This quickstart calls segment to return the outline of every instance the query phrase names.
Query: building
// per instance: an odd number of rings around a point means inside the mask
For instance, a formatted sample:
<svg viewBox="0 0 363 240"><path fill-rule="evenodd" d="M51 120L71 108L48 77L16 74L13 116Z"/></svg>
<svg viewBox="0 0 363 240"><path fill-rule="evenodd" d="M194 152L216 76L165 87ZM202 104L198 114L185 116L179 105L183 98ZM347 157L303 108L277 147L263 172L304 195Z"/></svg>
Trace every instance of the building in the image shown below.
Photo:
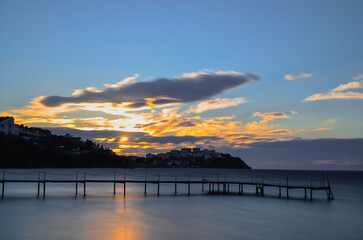
<svg viewBox="0 0 363 240"><path fill-rule="evenodd" d="M47 137L51 136L51 131L40 128L24 126L25 125L20 125L19 128L19 135L23 136L34 137ZM68 137L67 135L66 137ZM78 139L80 139L79 137Z"/></svg>
<svg viewBox="0 0 363 240"><path fill-rule="evenodd" d="M177 150L171 150L170 152L172 157L175 158L180 158L181 156L181 151Z"/></svg>
<svg viewBox="0 0 363 240"><path fill-rule="evenodd" d="M192 157L193 155L191 151L191 148L182 148L181 151L181 157L183 158L188 157Z"/></svg>
<svg viewBox="0 0 363 240"><path fill-rule="evenodd" d="M15 135L19 135L19 126L16 124L14 124L14 118L12 117L0 117L0 132L2 132L6 134L6 135L11 134Z"/></svg>
<svg viewBox="0 0 363 240"><path fill-rule="evenodd" d="M147 153L149 154L146 154L146 159L151 159L155 157L155 155L151 153Z"/></svg>

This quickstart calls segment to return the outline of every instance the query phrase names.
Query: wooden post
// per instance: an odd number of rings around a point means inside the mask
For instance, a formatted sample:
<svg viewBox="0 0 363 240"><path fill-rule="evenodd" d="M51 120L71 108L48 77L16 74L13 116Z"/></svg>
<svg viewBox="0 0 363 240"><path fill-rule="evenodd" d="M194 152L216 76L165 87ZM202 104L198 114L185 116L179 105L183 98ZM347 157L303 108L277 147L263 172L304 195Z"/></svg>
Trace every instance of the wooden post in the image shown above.
<svg viewBox="0 0 363 240"><path fill-rule="evenodd" d="M204 174L202 172L202 192L204 192Z"/></svg>
<svg viewBox="0 0 363 240"><path fill-rule="evenodd" d="M78 172L76 172L76 195L78 195Z"/></svg>
<svg viewBox="0 0 363 240"><path fill-rule="evenodd" d="M44 176L43 189L43 197L45 197L46 184L45 180L46 182L46 172L44 172Z"/></svg>
<svg viewBox="0 0 363 240"><path fill-rule="evenodd" d="M173 193L177 194L177 176L175 176L175 192Z"/></svg>
<svg viewBox="0 0 363 240"><path fill-rule="evenodd" d="M145 178L144 191L145 196L147 193L147 173L145 173Z"/></svg>
<svg viewBox="0 0 363 240"><path fill-rule="evenodd" d="M310 200L313 200L313 179L310 179Z"/></svg>
<svg viewBox="0 0 363 240"><path fill-rule="evenodd" d="M230 187L229 189L230 184L228 183L227 187L228 185L228 194L230 190L229 191Z"/></svg>
<svg viewBox="0 0 363 240"><path fill-rule="evenodd" d="M324 174L324 172L320 173L323 175L323 187L325 187Z"/></svg>
<svg viewBox="0 0 363 240"><path fill-rule="evenodd" d="M124 198L126 195L126 174L124 174Z"/></svg>
<svg viewBox="0 0 363 240"><path fill-rule="evenodd" d="M190 174L188 177L188 195L190 195Z"/></svg>
<svg viewBox="0 0 363 240"><path fill-rule="evenodd" d="M160 173L158 176L158 184L157 195L161 194L160 193Z"/></svg>
<svg viewBox="0 0 363 240"><path fill-rule="evenodd" d="M243 184L241 184L241 193L243 193Z"/></svg>
<svg viewBox="0 0 363 240"><path fill-rule="evenodd" d="M288 179L287 177L286 188L287 194L287 198L289 198L289 192L288 183Z"/></svg>
<svg viewBox="0 0 363 240"><path fill-rule="evenodd" d="M84 171L84 196L86 196L86 174Z"/></svg>
<svg viewBox="0 0 363 240"><path fill-rule="evenodd" d="M307 197L307 189L305 187L305 200Z"/></svg>
<svg viewBox="0 0 363 240"><path fill-rule="evenodd" d="M40 193L40 170L38 173L38 187L37 185L38 189L37 187L38 192L37 196L39 197Z"/></svg>
<svg viewBox="0 0 363 240"><path fill-rule="evenodd" d="M209 195L211 192L211 183L209 183Z"/></svg>
<svg viewBox="0 0 363 240"><path fill-rule="evenodd" d="M226 181L227 183L226 178L226 174L225 172L224 186L224 194L226 194L227 190L227 186Z"/></svg>
<svg viewBox="0 0 363 240"><path fill-rule="evenodd" d="M212 191L214 194L214 183L212 183Z"/></svg>
<svg viewBox="0 0 363 240"><path fill-rule="evenodd" d="M114 171L114 191L113 193L115 196L116 192L116 174Z"/></svg>
<svg viewBox="0 0 363 240"><path fill-rule="evenodd" d="M218 193L220 190L219 177L219 172L217 176L218 186Z"/></svg>
<svg viewBox="0 0 363 240"><path fill-rule="evenodd" d="M326 173L328 187L328 191L329 195L328 196L328 200L334 200L334 198L333 194L331 190L329 178L328 173Z"/></svg>
<svg viewBox="0 0 363 240"><path fill-rule="evenodd" d="M2 198L4 198L5 184L5 172L3 172L3 176L2 187Z"/></svg>
<svg viewBox="0 0 363 240"><path fill-rule="evenodd" d="M239 196L241 193L241 184L238 184L238 188L239 186L238 191Z"/></svg>
<svg viewBox="0 0 363 240"><path fill-rule="evenodd" d="M279 187L279 197L281 197L281 187Z"/></svg>

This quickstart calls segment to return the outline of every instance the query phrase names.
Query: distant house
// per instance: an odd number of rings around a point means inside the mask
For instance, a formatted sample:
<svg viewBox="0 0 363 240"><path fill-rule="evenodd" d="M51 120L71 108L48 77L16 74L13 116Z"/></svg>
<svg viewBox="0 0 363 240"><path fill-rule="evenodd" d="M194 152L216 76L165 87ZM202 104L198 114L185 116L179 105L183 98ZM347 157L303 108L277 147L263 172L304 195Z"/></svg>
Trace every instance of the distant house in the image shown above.
<svg viewBox="0 0 363 240"><path fill-rule="evenodd" d="M192 156L191 148L182 148L181 151L181 157L183 158L188 157L192 157L193 155Z"/></svg>
<svg viewBox="0 0 363 240"><path fill-rule="evenodd" d="M15 124L14 123L14 118L12 117L0 117L0 132L2 132L6 134L6 135L11 134L15 135L19 135L19 126Z"/></svg>
<svg viewBox="0 0 363 240"><path fill-rule="evenodd" d="M146 154L146 159L151 159L155 157L155 155L151 153L147 153L149 154Z"/></svg>
<svg viewBox="0 0 363 240"><path fill-rule="evenodd" d="M20 125L19 128L19 135L23 136L34 137L39 137L44 136L46 137L51 135L51 131L40 128L24 126L25 125Z"/></svg>

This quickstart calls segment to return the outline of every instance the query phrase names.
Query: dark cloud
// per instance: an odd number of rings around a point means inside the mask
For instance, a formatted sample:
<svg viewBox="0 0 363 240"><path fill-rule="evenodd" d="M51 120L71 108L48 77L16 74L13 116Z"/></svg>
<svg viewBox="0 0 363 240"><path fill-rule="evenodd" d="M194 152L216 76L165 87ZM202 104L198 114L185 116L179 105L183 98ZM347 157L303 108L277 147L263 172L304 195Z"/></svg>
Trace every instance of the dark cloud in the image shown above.
<svg viewBox="0 0 363 240"><path fill-rule="evenodd" d="M191 127L195 126L195 124L189 121L186 121L182 122L175 127Z"/></svg>
<svg viewBox="0 0 363 240"><path fill-rule="evenodd" d="M217 72L215 73L200 73L184 75L175 79L167 79L163 78L155 80L151 82L139 82L117 88L107 88L103 91L98 92L86 91L79 95L67 97L57 96L50 96L43 99L41 103L49 107L56 107L68 103L91 103L110 102L114 103L131 102L130 108L139 108L147 105L148 101L153 104L180 103L191 102L206 99L221 93L226 90L251 82L258 80L258 76L254 74L249 74L234 72Z"/></svg>

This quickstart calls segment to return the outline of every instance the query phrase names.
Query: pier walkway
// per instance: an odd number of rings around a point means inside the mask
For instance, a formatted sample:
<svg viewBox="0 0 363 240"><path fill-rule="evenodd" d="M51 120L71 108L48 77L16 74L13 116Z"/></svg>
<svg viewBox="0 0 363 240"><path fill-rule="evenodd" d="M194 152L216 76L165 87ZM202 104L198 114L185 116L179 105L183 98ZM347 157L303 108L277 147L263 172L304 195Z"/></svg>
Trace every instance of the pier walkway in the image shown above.
<svg viewBox="0 0 363 240"><path fill-rule="evenodd" d="M298 184L295 182L289 184L289 180L287 177L284 183L279 182L267 181L263 177L257 180L252 178L251 180L232 179L225 176L221 181L219 174L213 178L207 175L197 176L188 176L178 180L178 176L171 177L169 174L165 179L161 179L161 175L151 176L146 174L141 178L140 176L132 176L124 174L113 174L113 179L108 176L102 179L102 176L96 176L96 178L90 179L88 177L96 174L89 174L85 173L81 174L77 173L73 177L65 176L58 176L56 177L48 176L56 173L38 172L37 179L14 178L13 176L9 178L6 177L9 172L3 172L3 177L0 181L2 185L2 198L5 198L5 186L9 183L15 184L18 183L35 183L37 186L37 196L46 196L46 184L51 183L74 184L75 190L75 194L78 195L80 186L83 196L86 196L86 188L87 184L98 183L109 184L113 184L113 194L117 194L117 184L122 186L123 195L126 196L128 184L136 184L144 186L144 194L147 194L148 185L157 185L156 195L160 195L160 184L166 184L173 185L175 194L178 194L178 185L188 185L187 194L191 195L191 185L200 185L201 191L210 194L236 194L243 195L245 187L249 187L249 194L253 188L252 193L261 196L265 196L265 189L270 188L275 189L279 197L282 197L282 192L285 192L284 197L289 198L289 190L296 189L301 190L305 199L313 200L313 191L325 191L328 200L333 200L334 198L331 188L329 178L327 174L323 174L322 178L319 180L319 184L313 184L313 180L310 180L310 184ZM14 172L9 173L14 175Z"/></svg>

